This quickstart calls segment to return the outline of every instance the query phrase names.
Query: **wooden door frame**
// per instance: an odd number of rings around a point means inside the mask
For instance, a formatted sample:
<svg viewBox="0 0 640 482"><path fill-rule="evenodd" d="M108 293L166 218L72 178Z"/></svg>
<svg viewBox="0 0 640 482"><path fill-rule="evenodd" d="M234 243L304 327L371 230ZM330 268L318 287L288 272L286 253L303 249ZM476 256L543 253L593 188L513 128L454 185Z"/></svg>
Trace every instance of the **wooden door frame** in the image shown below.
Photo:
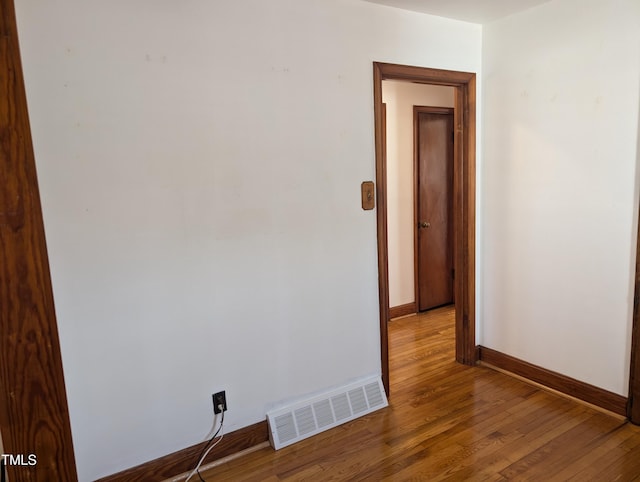
<svg viewBox="0 0 640 482"><path fill-rule="evenodd" d="M8 454L21 455L26 459L31 453L37 457L37 466L7 466L10 481L27 481L77 480L77 476L51 282L42 214L20 54L14 0L0 0L0 167L2 174L0 193L0 318L0 429L4 451Z"/></svg>
<svg viewBox="0 0 640 482"><path fill-rule="evenodd" d="M448 115L454 115L455 109L451 107L418 106L414 104L413 109L413 141L414 147L413 154L413 158L414 216L414 223L413 227L414 233L414 285L415 307L416 311L420 312L420 282L418 258L419 246L419 230L418 225L420 221L419 216L419 197L420 193L419 180L419 147L418 143L419 133L419 113L426 113Z"/></svg>
<svg viewBox="0 0 640 482"><path fill-rule="evenodd" d="M386 158L386 131L384 127L382 93L382 80L402 80L417 83L450 86L454 87L454 216L454 267L456 274L454 285L456 315L455 326L456 338L455 345L456 361L468 365L474 365L478 360L475 338L475 177L476 111L476 73L471 73L374 62L373 67L376 174L378 266L379 278L379 304L382 381L389 395L389 356L388 339L389 303Z"/></svg>
<svg viewBox="0 0 640 482"><path fill-rule="evenodd" d="M635 424L640 425L640 324L640 220L638 223L638 232L636 252L636 261L633 314L632 325L631 350L630 367L629 386L627 408L627 416L630 421Z"/></svg>

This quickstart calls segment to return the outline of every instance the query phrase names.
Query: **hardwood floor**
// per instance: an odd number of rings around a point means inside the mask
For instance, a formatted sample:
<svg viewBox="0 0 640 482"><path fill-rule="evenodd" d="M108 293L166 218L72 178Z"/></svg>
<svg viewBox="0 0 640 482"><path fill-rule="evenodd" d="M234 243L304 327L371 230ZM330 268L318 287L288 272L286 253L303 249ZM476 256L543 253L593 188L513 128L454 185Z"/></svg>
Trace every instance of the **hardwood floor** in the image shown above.
<svg viewBox="0 0 640 482"><path fill-rule="evenodd" d="M454 362L454 307L444 307L425 314L394 320L389 325L391 392L389 407L278 451L268 447L203 472L205 481L391 480L404 481L466 480L625 481L640 480L640 428L617 417L547 391L486 367L468 367Z"/></svg>

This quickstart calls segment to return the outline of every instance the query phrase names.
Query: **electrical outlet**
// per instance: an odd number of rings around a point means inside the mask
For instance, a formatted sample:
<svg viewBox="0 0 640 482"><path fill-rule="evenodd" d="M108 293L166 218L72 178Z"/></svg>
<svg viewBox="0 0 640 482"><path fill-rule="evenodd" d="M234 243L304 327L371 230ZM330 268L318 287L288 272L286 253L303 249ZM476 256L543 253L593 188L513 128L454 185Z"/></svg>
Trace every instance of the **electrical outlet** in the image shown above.
<svg viewBox="0 0 640 482"><path fill-rule="evenodd" d="M221 391L216 393L212 395L214 408L214 414L217 414L227 410L227 406L226 397L225 391Z"/></svg>

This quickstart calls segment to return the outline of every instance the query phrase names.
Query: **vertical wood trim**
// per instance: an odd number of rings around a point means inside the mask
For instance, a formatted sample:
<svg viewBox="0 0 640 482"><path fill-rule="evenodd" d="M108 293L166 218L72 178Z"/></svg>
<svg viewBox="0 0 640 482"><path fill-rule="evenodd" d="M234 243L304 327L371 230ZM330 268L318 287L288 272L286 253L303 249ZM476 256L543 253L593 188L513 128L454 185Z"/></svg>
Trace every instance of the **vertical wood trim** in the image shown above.
<svg viewBox="0 0 640 482"><path fill-rule="evenodd" d="M636 261L633 314L632 328L631 347L630 375L628 400L627 409L627 417L632 423L640 425L640 358L639 354L640 350L640 223L639 221L636 255Z"/></svg>
<svg viewBox="0 0 640 482"><path fill-rule="evenodd" d="M413 106L413 111L413 198L414 221L413 228L414 252L414 296L416 312L420 312L420 281L418 259L419 244L418 235L418 225L420 221L419 216L419 207L418 203L419 197L419 122L417 106Z"/></svg>
<svg viewBox="0 0 640 482"><path fill-rule="evenodd" d="M387 228L386 173L386 106L382 101L382 73L378 64L374 63L373 67L374 87L374 94L375 148L376 161L377 233L378 259L380 336L381 340L381 367L382 381L388 397L390 393L388 343L389 297Z"/></svg>
<svg viewBox="0 0 640 482"><path fill-rule="evenodd" d="M456 141L454 159L454 214L455 234L454 254L456 278L455 283L455 300L461 299L461 303L456 303L456 360L461 363L471 365L478 360L475 338L475 179L475 132L476 126L475 99L475 74L471 74L467 82L456 86L454 120L456 133L455 137Z"/></svg>
<svg viewBox="0 0 640 482"><path fill-rule="evenodd" d="M454 281L454 296L456 300L461 300L466 304L466 297L464 265L464 196L463 192L464 178L464 130L464 100L465 96L463 87L456 86L454 94L454 198L454 262L456 274ZM465 334L468 327L465 321L465 309L456 304L456 323L455 330L456 360L461 363L465 363L467 359L466 354Z"/></svg>
<svg viewBox="0 0 640 482"><path fill-rule="evenodd" d="M455 294L456 318L456 359L461 363L472 365L477 362L478 356L475 340L475 205L476 77L474 73L451 71L373 62L376 172L378 203L377 232L378 254L381 351L383 382L388 394L388 336L387 329L389 302L388 297L388 264L386 194L386 159L383 147L385 135L382 116L382 79L404 80L427 84L455 86L456 96L454 114L454 121L456 133L454 144L454 250L454 266L456 271Z"/></svg>
<svg viewBox="0 0 640 482"><path fill-rule="evenodd" d="M475 283L475 224L476 202L476 77L474 73L465 85L461 86L463 97L463 139L462 143L463 155L463 207L462 212L463 222L463 244L461 256L463 265L462 272L465 297L462 304L464 312L463 321L464 330L463 363L468 364L475 364L478 359L476 344Z"/></svg>
<svg viewBox="0 0 640 482"><path fill-rule="evenodd" d="M37 466L7 466L10 481L73 481L77 478L49 268L41 208L19 48L14 4L13 0L0 0L0 147L0 154L2 187L0 193L0 327L0 425L5 453L37 456Z"/></svg>

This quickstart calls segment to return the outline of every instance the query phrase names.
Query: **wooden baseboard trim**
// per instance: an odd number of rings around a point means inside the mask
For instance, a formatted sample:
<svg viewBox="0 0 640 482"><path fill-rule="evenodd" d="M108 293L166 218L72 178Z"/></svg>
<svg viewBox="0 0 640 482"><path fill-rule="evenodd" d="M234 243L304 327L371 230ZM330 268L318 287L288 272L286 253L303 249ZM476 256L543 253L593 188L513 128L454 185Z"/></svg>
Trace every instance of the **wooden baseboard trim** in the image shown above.
<svg viewBox="0 0 640 482"><path fill-rule="evenodd" d="M212 462L207 464L201 465L199 471L204 477L207 472L219 466L265 448L270 448L271 446L270 442L264 442L262 443L223 458L215 460ZM191 470L164 481L165 482L181 482L189 477Z"/></svg>
<svg viewBox="0 0 640 482"><path fill-rule="evenodd" d="M193 469L206 443L204 442L148 462L100 479L95 482L113 482L120 481L135 482L139 481L154 482L160 482L170 479ZM224 435L223 439L220 443L203 462L203 465L211 464L213 461L224 458L268 441L268 425L266 420Z"/></svg>
<svg viewBox="0 0 640 482"><path fill-rule="evenodd" d="M397 318L398 317L405 316L417 313L416 308L416 303L414 302L405 304L389 308L389 319Z"/></svg>
<svg viewBox="0 0 640 482"><path fill-rule="evenodd" d="M627 398L622 396L538 366L486 347L479 346L479 360L487 364L529 380L554 390L575 398L622 416L627 416Z"/></svg>

